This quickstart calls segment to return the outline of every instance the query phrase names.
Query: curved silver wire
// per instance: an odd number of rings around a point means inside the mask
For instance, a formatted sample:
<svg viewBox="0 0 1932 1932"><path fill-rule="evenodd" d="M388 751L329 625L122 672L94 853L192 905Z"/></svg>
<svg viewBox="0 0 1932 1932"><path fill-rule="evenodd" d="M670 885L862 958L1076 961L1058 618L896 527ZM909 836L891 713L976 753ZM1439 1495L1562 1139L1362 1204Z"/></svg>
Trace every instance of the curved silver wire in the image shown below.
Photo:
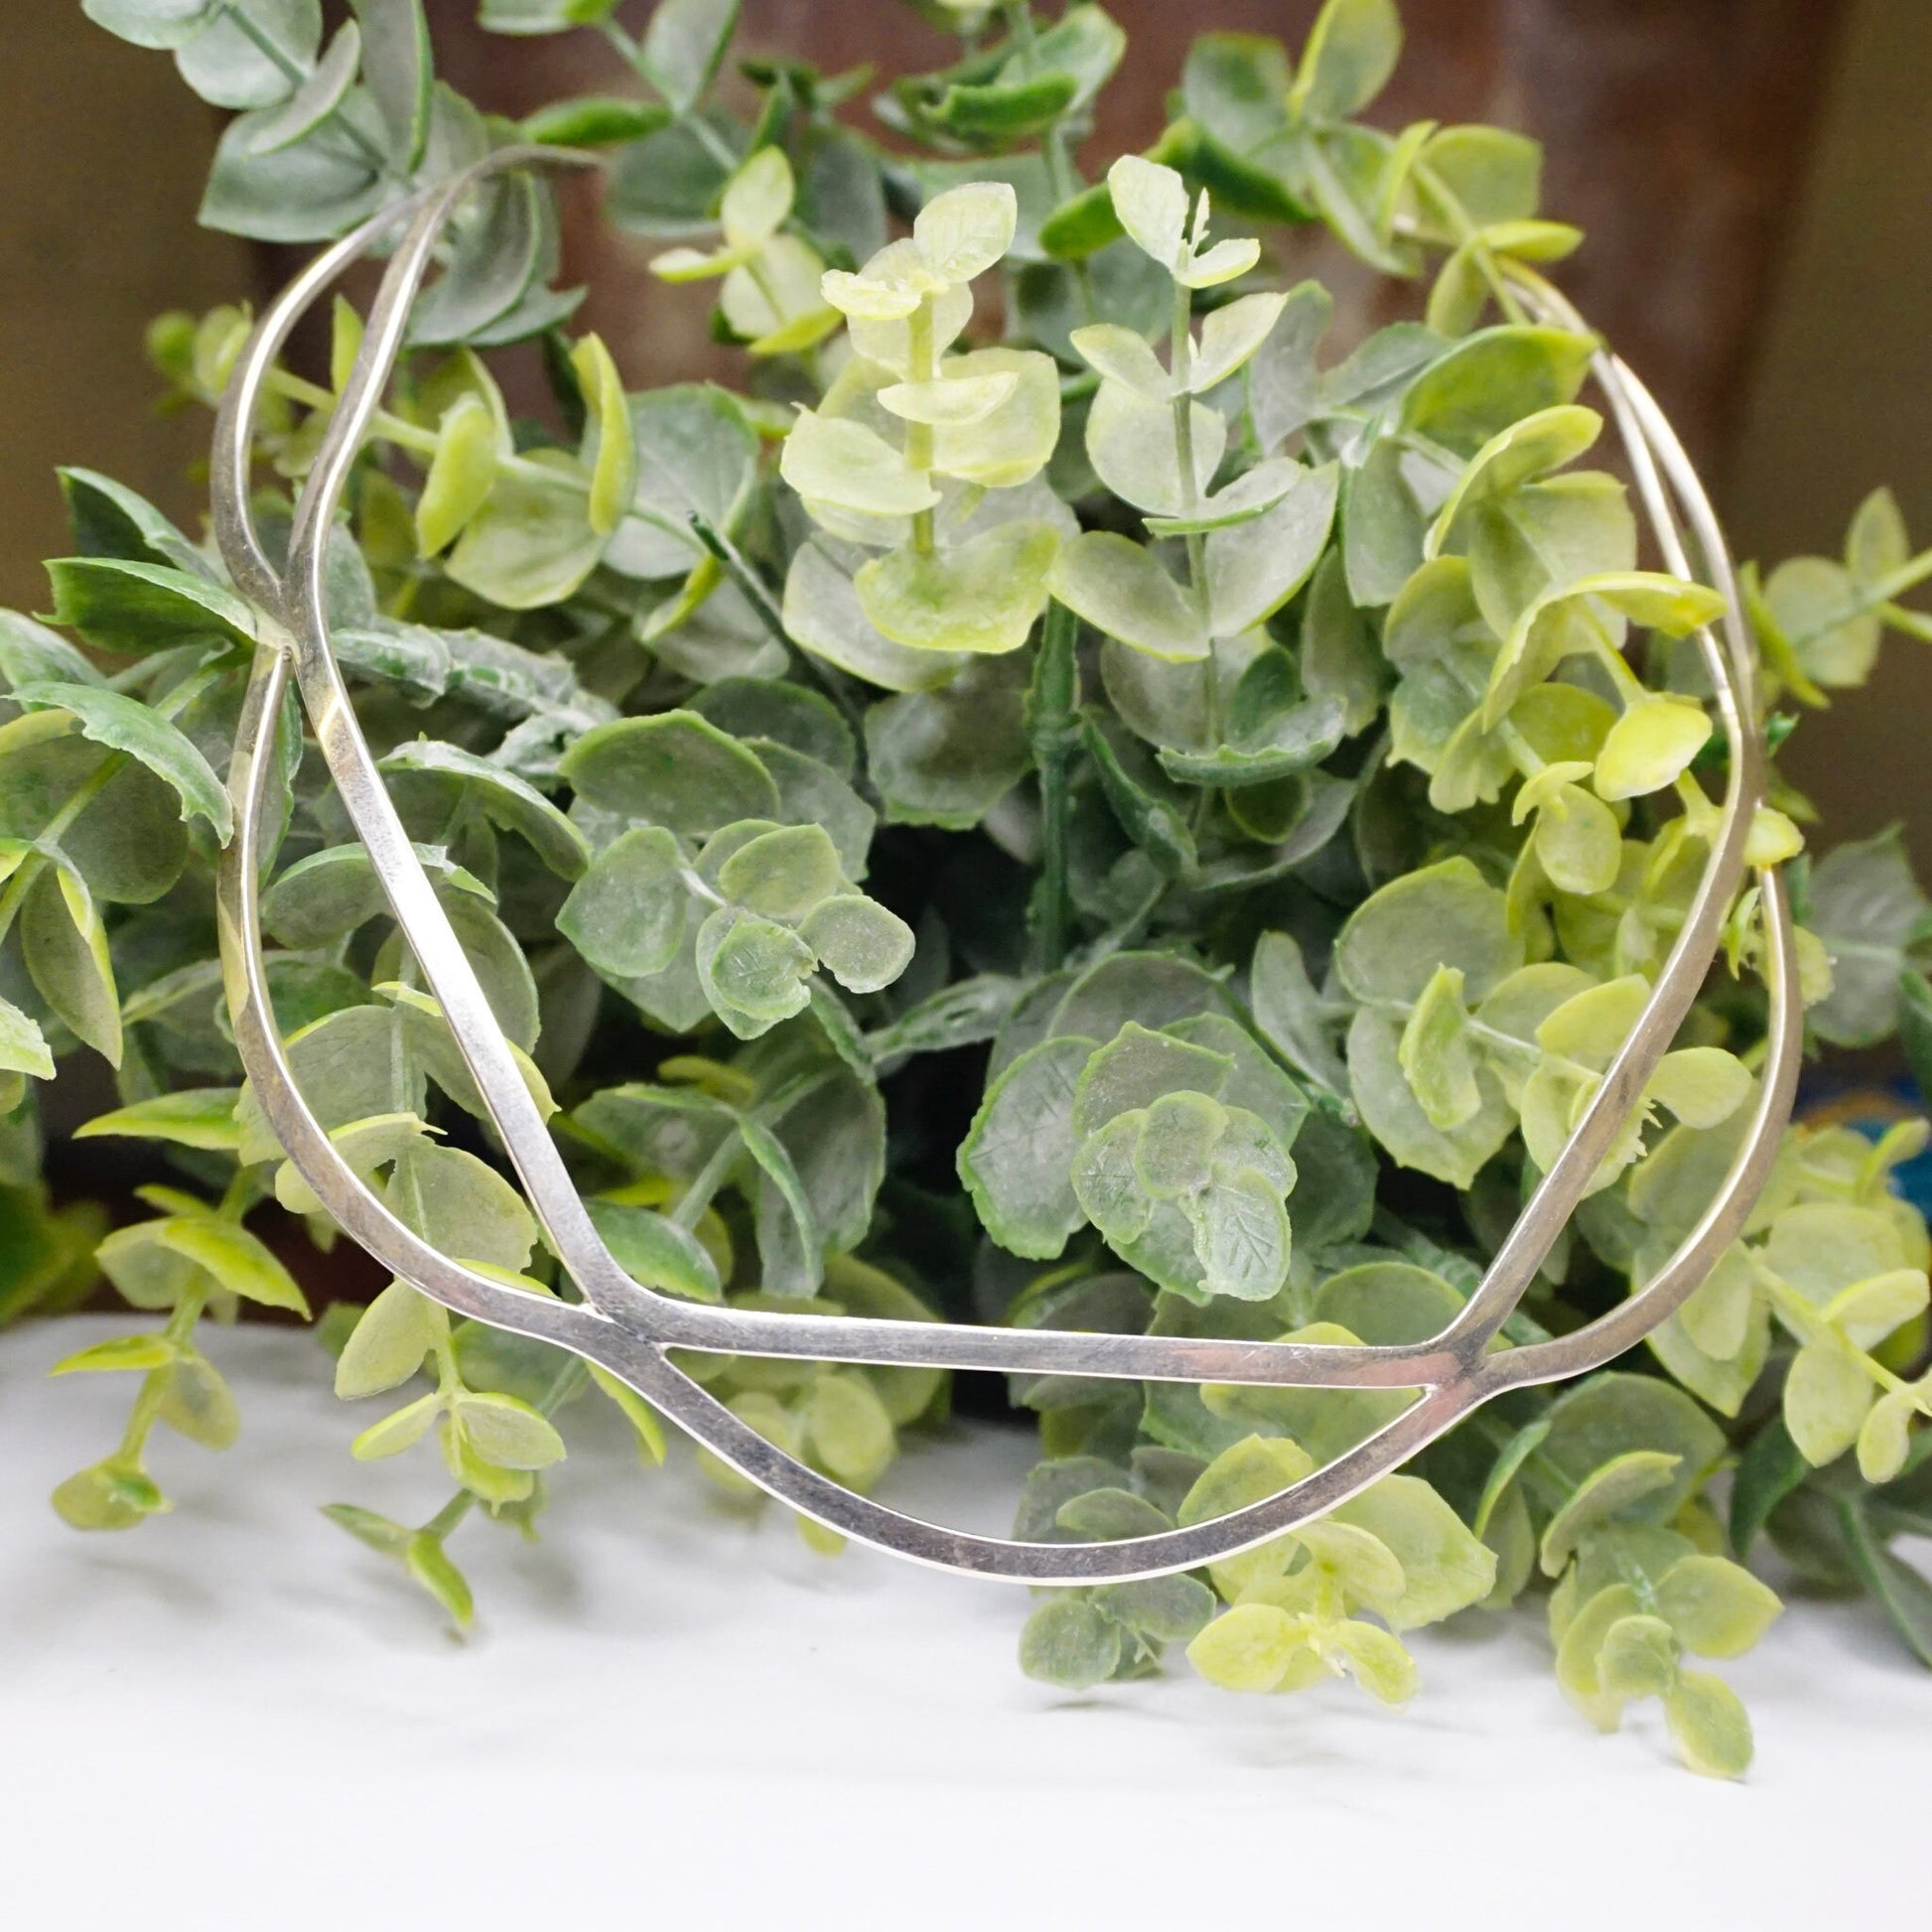
<svg viewBox="0 0 1932 1932"><path fill-rule="evenodd" d="M1378 1347L1083 1333L779 1313L687 1304L634 1282L600 1240L361 738L331 643L324 598L326 547L349 473L390 378L436 242L472 186L504 169L587 165L587 158L548 149L506 149L376 216L316 259L265 314L237 366L216 421L212 487L214 532L237 587L259 613L257 649L230 769L238 830L218 872L218 911L227 994L243 1065L278 1141L335 1220L395 1274L459 1313L563 1346L611 1370L760 1487L831 1529L933 1566L1033 1585L1125 1581L1193 1568L1263 1543L1356 1494L1501 1389L1581 1375L1623 1352L1684 1302L1744 1224L1770 1170L1794 1094L1802 1033L1788 903L1776 873L1760 873L1770 1027L1753 1124L1704 1218L1652 1280L1610 1314L1561 1339L1501 1351L1491 1345L1641 1094L1697 994L1743 875L1745 839L1764 783L1750 636L1740 618L1722 534L1695 473L1656 406L1617 358L1599 352L1593 373L1610 400L1667 567L1690 577L1671 491L1726 604L1724 640L1702 637L1731 758L1719 835L1691 907L1644 1013L1561 1158L1541 1182L1472 1298L1443 1334L1424 1344ZM1368 1440L1275 1496L1209 1522L1140 1539L1088 1544L1030 1544L970 1535L912 1518L850 1491L759 1437L667 1356L672 1348L836 1361L1204 1383L1415 1389L1419 1399ZM331 774L552 1247L586 1298L574 1305L520 1292L445 1256L415 1235L345 1164L297 1088L271 1013L258 911L275 730L292 674ZM297 320L350 263L405 222L350 374L298 501L286 569L277 570L262 547L248 506L253 425L268 376ZM1555 292L1538 283L1524 294L1554 320L1582 327Z"/></svg>

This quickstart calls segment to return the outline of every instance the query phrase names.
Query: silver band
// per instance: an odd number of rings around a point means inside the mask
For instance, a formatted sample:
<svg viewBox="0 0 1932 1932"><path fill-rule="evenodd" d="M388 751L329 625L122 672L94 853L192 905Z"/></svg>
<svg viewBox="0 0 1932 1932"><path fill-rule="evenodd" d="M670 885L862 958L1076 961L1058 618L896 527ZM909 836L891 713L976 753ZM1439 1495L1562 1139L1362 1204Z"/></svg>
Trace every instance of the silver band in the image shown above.
<svg viewBox="0 0 1932 1932"><path fill-rule="evenodd" d="M1700 633L1730 755L1720 829L1692 905L1644 1012L1561 1157L1539 1184L1467 1306L1430 1343L1380 1347L1081 1333L771 1312L690 1304L641 1286L622 1270L599 1237L384 787L332 649L324 597L325 550L349 473L393 370L436 241L474 184L505 169L586 165L555 149L506 149L377 216L319 257L265 313L232 376L215 428L212 498L215 537L237 587L259 613L257 651L229 773L238 829L218 871L218 915L229 1006L242 1062L274 1134L333 1218L393 1273L459 1313L565 1347L617 1374L722 1459L784 1502L838 1532L934 1566L1035 1585L1126 1581L1193 1568L1268 1541L1357 1493L1501 1390L1580 1376L1620 1354L1681 1306L1741 1229L1766 1179L1792 1106L1803 1035L1788 899L1776 871L1759 872L1770 1028L1753 1124L1704 1218L1652 1280L1611 1313L1560 1339L1492 1352L1489 1345L1546 1258L1696 999L1745 872L1745 846L1765 779L1752 648L1719 524L1686 455L1651 397L1614 355L1598 353L1592 367L1625 443L1655 540L1669 570L1690 580L1680 515L1710 580L1726 600L1722 638ZM1271 1498L1210 1522L1132 1541L1032 1545L967 1535L909 1517L850 1491L759 1437L665 1355L672 1348L832 1361L1202 1383L1418 1389L1418 1401L1364 1443ZM586 1297L574 1305L522 1293L445 1257L410 1231L345 1164L295 1086L270 1008L258 910L263 828L275 734L291 672L325 761L552 1248ZM286 569L277 571L262 548L248 507L253 424L267 378L297 320L350 264L405 222L347 382L298 500ZM1525 276L1523 296L1553 323L1583 326L1555 291Z"/></svg>

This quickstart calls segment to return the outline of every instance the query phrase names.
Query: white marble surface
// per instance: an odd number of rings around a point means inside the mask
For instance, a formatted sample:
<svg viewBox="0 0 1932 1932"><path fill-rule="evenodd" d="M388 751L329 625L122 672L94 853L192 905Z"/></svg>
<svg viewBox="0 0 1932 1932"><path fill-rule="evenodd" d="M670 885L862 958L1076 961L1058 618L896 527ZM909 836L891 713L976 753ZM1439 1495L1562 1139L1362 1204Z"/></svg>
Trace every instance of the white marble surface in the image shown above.
<svg viewBox="0 0 1932 1932"><path fill-rule="evenodd" d="M1561 1927L1880 1925L1923 1909L1915 1818L1932 1764L1932 1685L1863 1608L1805 1604L1728 1673L1757 1720L1758 1765L1743 1786L1714 1785L1675 1768L1653 1709L1620 1736L1599 1740L1560 1701L1533 1613L1418 1637L1425 1691L1406 1714L1384 1714L1342 1686L1281 1701L1222 1697L1185 1674L1070 1699L1026 1682L1013 1661L1024 1596L860 1553L815 1559L773 1513L756 1524L720 1513L685 1466L643 1475L616 1431L584 1431L537 1547L480 1522L455 1547L481 1598L479 1633L458 1644L397 1575L316 1515L331 1499L425 1515L445 1492L428 1457L363 1470L343 1453L356 1420L328 1394L325 1364L303 1335L255 1330L212 1339L244 1407L242 1444L218 1458L167 1438L155 1462L178 1508L128 1535L76 1537L45 1505L48 1488L115 1437L132 1385L120 1377L44 1378L59 1354L110 1330L91 1317L0 1336L0 1921L23 1932L510 1926L1060 1928L1317 1923L1326 1928L1508 1926L1531 1914ZM909 1456L894 1494L962 1522L999 1526L1029 1457L1025 1436L982 1431Z"/></svg>

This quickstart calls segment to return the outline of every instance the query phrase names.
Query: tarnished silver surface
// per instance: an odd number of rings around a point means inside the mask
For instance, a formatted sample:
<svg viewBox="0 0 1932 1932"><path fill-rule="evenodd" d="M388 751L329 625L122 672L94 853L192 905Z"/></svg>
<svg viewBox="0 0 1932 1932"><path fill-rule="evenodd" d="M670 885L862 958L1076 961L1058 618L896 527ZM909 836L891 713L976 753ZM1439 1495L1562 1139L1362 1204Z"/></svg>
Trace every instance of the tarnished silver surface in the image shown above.
<svg viewBox="0 0 1932 1932"><path fill-rule="evenodd" d="M1742 1227L1769 1173L1795 1092L1802 1034L1788 899L1776 872L1759 872L1770 1023L1753 1122L1705 1217L1653 1279L1611 1313L1558 1340L1498 1349L1495 1335L1542 1264L1691 1008L1745 873L1745 844L1765 780L1752 651L1721 530L1693 469L1654 401L1615 356L1599 352L1592 367L1623 438L1657 546L1668 570L1692 578L1680 517L1708 581L1727 600L1722 636L1700 635L1729 753L1721 832L1652 998L1563 1154L1537 1188L1469 1303L1434 1341L1408 1346L1357 1346L1079 1333L769 1312L684 1303L636 1283L602 1243L382 783L332 650L324 598L325 551L348 476L392 372L437 240L473 185L506 169L587 165L557 150L506 149L375 217L319 257L264 315L230 382L216 425L212 484L214 532L236 586L258 612L257 652L229 774L238 830L219 871L219 919L228 999L242 1062L276 1137L333 1218L393 1273L459 1313L558 1344L616 1373L715 1453L782 1501L838 1532L938 1567L1035 1585L1125 1581L1189 1569L1257 1545L1336 1506L1502 1390L1575 1377L1616 1357L1682 1305ZM1369 1440L1271 1498L1210 1522L1131 1541L1033 1545L970 1535L914 1519L848 1490L755 1434L676 1364L671 1348L880 1364L1204 1383L1415 1389L1416 1401ZM295 1086L269 1005L259 914L266 799L291 676L343 802L373 863L401 931L444 1013L549 1243L585 1299L567 1304L513 1289L430 1248L346 1166ZM347 266L402 228L358 353L298 503L285 567L269 562L248 509L253 425L267 378L296 322ZM1551 322L1583 326L1554 290L1525 277L1522 296Z"/></svg>

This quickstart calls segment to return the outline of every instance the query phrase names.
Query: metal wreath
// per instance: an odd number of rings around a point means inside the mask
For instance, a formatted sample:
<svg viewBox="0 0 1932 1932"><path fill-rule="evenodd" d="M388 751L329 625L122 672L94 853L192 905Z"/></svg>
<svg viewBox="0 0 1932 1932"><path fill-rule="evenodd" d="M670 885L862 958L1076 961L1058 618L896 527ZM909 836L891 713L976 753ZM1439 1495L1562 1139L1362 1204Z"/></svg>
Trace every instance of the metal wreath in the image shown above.
<svg viewBox="0 0 1932 1932"><path fill-rule="evenodd" d="M838 1533L940 1568L1032 1585L1078 1585L1156 1577L1217 1561L1296 1528L1361 1491L1497 1393L1585 1374L1627 1350L1683 1304L1741 1229L1766 1179L1792 1105L1803 1035L1788 897L1776 870L1758 871L1770 1023L1753 1123L1703 1219L1652 1279L1614 1311L1563 1338L1501 1349L1492 1347L1695 1001L1744 874L1746 841L1765 778L1752 647L1721 530L1692 465L1655 401L1616 356L1599 351L1591 370L1617 424L1657 547L1670 572L1692 581L1681 516L1711 584L1726 601L1722 637L1699 633L1729 752L1722 821L1696 896L1645 1011L1560 1158L1540 1182L1470 1301L1431 1342L1368 1346L1102 1334L768 1312L679 1302L636 1283L602 1243L383 785L332 649L324 593L325 550L346 481L399 354L436 243L472 187L506 169L588 166L587 156L511 147L378 214L319 256L264 314L236 369L216 421L211 491L214 532L233 581L258 614L257 645L230 771L237 830L219 868L218 914L227 993L240 1059L279 1142L333 1218L391 1272L457 1313L562 1346L611 1371L760 1488ZM852 1492L759 1436L678 1366L672 1348L889 1365L1206 1383L1416 1390L1416 1401L1366 1441L1270 1498L1201 1524L1131 1540L1053 1545L982 1537L931 1524ZM345 1162L295 1085L268 1000L259 913L264 819L276 725L291 674L328 768L553 1249L585 1298L575 1305L519 1291L443 1255L406 1227ZM285 568L270 564L249 510L252 430L266 379L297 321L348 266L404 224L346 385L296 506ZM1524 275L1523 298L1549 322L1582 331L1581 318L1549 285Z"/></svg>

